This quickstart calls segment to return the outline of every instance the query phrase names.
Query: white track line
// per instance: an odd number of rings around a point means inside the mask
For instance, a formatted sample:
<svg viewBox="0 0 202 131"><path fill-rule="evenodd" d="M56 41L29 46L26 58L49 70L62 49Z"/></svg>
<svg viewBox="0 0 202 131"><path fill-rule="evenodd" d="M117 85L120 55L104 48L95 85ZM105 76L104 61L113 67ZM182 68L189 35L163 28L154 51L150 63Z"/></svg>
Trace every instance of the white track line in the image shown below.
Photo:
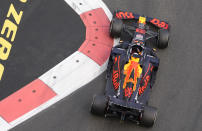
<svg viewBox="0 0 202 131"><path fill-rule="evenodd" d="M100 0L65 0L63 1L67 2L67 4L75 10L79 15L83 13L97 8L101 8L102 6L99 1L100 1L103 2ZM98 3L99 2L99 5Z"/></svg>
<svg viewBox="0 0 202 131"><path fill-rule="evenodd" d="M101 66L100 66L87 56L82 53L78 51L77 51L57 65L49 71L43 75L39 78L41 80L51 88L59 95L63 94L68 95L79 88L83 86L91 81L103 72L106 68L106 64L104 64ZM56 77L56 79L53 78Z"/></svg>
<svg viewBox="0 0 202 131"><path fill-rule="evenodd" d="M1 117L0 118L0 131L6 131L12 127Z"/></svg>

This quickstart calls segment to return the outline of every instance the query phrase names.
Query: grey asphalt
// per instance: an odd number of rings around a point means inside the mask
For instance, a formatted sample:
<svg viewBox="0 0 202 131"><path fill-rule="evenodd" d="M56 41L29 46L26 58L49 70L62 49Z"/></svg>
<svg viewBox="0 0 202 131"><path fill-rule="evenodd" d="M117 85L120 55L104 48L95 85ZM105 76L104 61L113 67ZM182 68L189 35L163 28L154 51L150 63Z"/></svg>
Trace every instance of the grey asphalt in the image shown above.
<svg viewBox="0 0 202 131"><path fill-rule="evenodd" d="M9 8L11 3L12 3L17 11L23 10L23 16L17 32L15 41L12 44L12 48L8 60L4 61L0 61L5 66L5 70L1 81L0 82L0 100L1 100L10 95L29 83L43 74L60 62L77 50L85 39L85 27L83 23L80 18L75 11L68 6L65 1L61 0L56 1L54 0L34 0L28 1L25 5L18 1L2 0L0 2L0 28L2 28ZM79 33L75 31L72 32L71 30L79 30L82 35L76 35ZM13 21L12 16L9 20ZM5 35L2 37L5 38ZM71 20L68 19L71 18Z"/></svg>
<svg viewBox="0 0 202 131"><path fill-rule="evenodd" d="M168 48L164 50L159 50L158 56L161 58L160 66L156 81L149 104L158 107L158 118L153 128L149 128L140 127L130 122L121 123L118 119L105 118L91 115L89 109L93 94L102 94L106 83L105 78L105 73L90 83L66 98L42 112L20 125L11 130L14 131L120 131L124 130L131 131L201 131L202 129L202 76L201 78L202 72L202 38L201 34L202 30L202 12L201 8L202 4L202 0L109 0L111 1L104 0L110 9L111 11L119 8L133 11L137 13L166 20L168 20L171 26L170 35L170 44Z"/></svg>

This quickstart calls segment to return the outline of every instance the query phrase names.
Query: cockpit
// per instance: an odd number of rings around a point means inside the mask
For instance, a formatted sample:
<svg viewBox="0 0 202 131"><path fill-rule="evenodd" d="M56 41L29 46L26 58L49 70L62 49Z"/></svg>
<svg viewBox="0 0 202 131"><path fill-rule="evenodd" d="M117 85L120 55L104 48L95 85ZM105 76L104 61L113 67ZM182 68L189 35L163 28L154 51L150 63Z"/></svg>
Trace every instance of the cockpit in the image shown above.
<svg viewBox="0 0 202 131"><path fill-rule="evenodd" d="M131 55L142 55L143 47L140 45L133 45L131 51Z"/></svg>

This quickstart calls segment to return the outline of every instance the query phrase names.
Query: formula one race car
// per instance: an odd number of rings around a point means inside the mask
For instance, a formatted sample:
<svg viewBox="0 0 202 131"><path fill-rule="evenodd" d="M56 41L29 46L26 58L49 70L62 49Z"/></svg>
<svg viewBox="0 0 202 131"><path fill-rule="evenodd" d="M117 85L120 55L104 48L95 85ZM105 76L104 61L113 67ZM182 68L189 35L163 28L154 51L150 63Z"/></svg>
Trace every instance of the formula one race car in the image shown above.
<svg viewBox="0 0 202 131"><path fill-rule="evenodd" d="M120 117L122 121L123 120L130 120L147 127L153 126L157 116L157 109L154 107L148 106L149 93L150 93L154 83L159 64L159 59L156 54L156 50L147 45L149 40L153 39L155 42L157 47L162 49L167 47L168 45L169 36L168 23L159 20L159 19L142 16L130 12L116 11L113 16L110 26L110 33L111 37L121 38L120 39L119 45L112 48L111 54L109 60L107 71L107 83L105 93L103 96L95 95L91 106L91 113L99 115L104 115L105 117L116 116Z"/></svg>

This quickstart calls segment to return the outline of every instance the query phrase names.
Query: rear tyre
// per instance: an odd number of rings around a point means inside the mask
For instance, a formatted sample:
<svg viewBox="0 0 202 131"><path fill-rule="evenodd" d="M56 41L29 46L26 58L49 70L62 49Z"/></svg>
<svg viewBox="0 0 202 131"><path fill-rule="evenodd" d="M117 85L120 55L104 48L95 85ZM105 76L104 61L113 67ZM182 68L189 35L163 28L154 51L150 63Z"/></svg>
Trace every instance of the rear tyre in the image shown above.
<svg viewBox="0 0 202 131"><path fill-rule="evenodd" d="M145 106L144 109L144 113L143 111L142 117L140 121L143 126L148 127L152 127L154 124L156 120L157 116L157 108L149 106Z"/></svg>
<svg viewBox="0 0 202 131"><path fill-rule="evenodd" d="M116 38L121 36L121 33L123 29L123 24L122 20L115 18L113 18L110 24L110 35L111 37L115 37Z"/></svg>
<svg viewBox="0 0 202 131"><path fill-rule="evenodd" d="M163 49L167 47L168 47L169 35L169 34L168 30L162 29L160 29L158 33L158 40L157 44L158 48Z"/></svg>
<svg viewBox="0 0 202 131"><path fill-rule="evenodd" d="M91 110L90 110L92 114L99 115L104 115L106 110L107 104L107 100L105 96L103 95L104 96L100 95L94 95L91 107Z"/></svg>

